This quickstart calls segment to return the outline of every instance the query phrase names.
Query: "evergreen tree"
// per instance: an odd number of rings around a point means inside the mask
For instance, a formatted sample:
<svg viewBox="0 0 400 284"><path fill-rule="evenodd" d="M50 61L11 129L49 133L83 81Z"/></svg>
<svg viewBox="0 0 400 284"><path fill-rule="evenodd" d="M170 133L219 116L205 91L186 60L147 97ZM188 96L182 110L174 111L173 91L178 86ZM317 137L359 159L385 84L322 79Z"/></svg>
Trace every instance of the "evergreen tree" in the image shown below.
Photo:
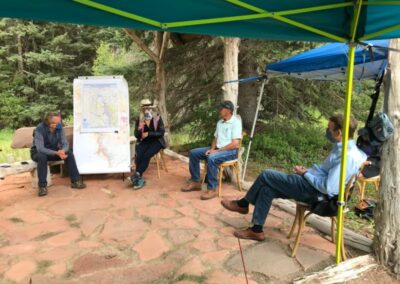
<svg viewBox="0 0 400 284"><path fill-rule="evenodd" d="M61 110L64 117L70 115L72 111L72 85L73 79L79 76L91 75L91 70L96 53L96 49L101 39L113 36L98 28L70 25L66 25L8 19L0 19L0 127L17 127L23 125L33 125L38 121L43 112Z"/></svg>

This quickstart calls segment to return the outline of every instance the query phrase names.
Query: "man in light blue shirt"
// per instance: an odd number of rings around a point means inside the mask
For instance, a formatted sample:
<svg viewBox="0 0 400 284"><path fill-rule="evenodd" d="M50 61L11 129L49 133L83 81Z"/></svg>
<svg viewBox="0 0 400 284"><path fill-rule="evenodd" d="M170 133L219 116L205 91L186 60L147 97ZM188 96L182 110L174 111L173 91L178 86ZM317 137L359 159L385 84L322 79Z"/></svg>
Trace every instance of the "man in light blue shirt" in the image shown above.
<svg viewBox="0 0 400 284"><path fill-rule="evenodd" d="M339 114L330 117L326 134L327 139L333 144L333 149L322 164L315 164L309 169L302 166L295 166L293 170L294 174L287 174L272 170L266 170L260 174L244 198L237 200L224 200L221 202L222 206L229 210L243 214L248 214L250 202L255 206L252 219L253 227L247 229L242 231L235 231L234 235L239 238L256 240L261 241L265 239L263 228L265 222L273 200L275 198L293 199L310 204L315 204L321 196L325 195L330 198L338 194L339 188L340 170L342 147L342 137L343 115ZM353 174L357 174L360 167L367 157L363 152L358 149L353 139L354 133L357 127L357 121L351 117L349 132L349 137L346 168L346 184Z"/></svg>
<svg viewBox="0 0 400 284"><path fill-rule="evenodd" d="M238 148L242 137L242 124L240 119L233 114L234 110L234 104L230 101L224 101L219 106L219 114L221 119L218 121L211 147L204 147L191 150L190 155L189 169L191 174L191 179L185 187L181 189L182 192L201 191L200 172L200 160L207 160L207 191L200 196L201 200L206 200L217 197L216 189L218 184L217 178L218 170L218 166L223 162L237 159Z"/></svg>

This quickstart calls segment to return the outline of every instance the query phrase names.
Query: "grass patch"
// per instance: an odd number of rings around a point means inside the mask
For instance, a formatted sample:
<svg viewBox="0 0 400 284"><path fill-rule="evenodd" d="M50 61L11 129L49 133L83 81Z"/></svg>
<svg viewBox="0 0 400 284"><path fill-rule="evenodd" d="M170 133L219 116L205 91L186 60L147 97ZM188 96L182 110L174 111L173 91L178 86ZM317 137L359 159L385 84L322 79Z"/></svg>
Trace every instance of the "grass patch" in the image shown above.
<svg viewBox="0 0 400 284"><path fill-rule="evenodd" d="M164 198L168 198L169 197L168 193L164 192L162 192L158 195L160 195L160 197Z"/></svg>
<svg viewBox="0 0 400 284"><path fill-rule="evenodd" d="M0 163L9 163L15 161L19 161L30 160L30 150L28 149L12 149L11 146L12 139L14 131L10 129L4 129L0 130Z"/></svg>
<svg viewBox="0 0 400 284"><path fill-rule="evenodd" d="M11 217L13 218L9 218L9 222L10 221L14 223L24 223L24 220L20 218L16 217Z"/></svg>
<svg viewBox="0 0 400 284"><path fill-rule="evenodd" d="M70 227L76 228L80 228L80 224L77 219L75 215L73 214L68 215L65 219L65 220L69 222Z"/></svg>
<svg viewBox="0 0 400 284"><path fill-rule="evenodd" d="M74 270L72 269L67 270L64 274L64 277L67 278L69 278L73 276L74 272Z"/></svg>
<svg viewBox="0 0 400 284"><path fill-rule="evenodd" d="M205 283L206 277L204 276L199 276L186 274L182 274L177 277L176 282L183 281L191 281L197 283Z"/></svg>
<svg viewBox="0 0 400 284"><path fill-rule="evenodd" d="M43 274L46 273L47 269L51 266L52 262L53 261L47 260L42 260L37 263L37 273Z"/></svg>
<svg viewBox="0 0 400 284"><path fill-rule="evenodd" d="M56 235L60 233L58 232L49 232L38 236L35 238L33 239L36 241L43 241Z"/></svg>
<svg viewBox="0 0 400 284"><path fill-rule="evenodd" d="M145 216L141 216L142 220L146 223L148 224L152 224L152 221L150 217Z"/></svg>

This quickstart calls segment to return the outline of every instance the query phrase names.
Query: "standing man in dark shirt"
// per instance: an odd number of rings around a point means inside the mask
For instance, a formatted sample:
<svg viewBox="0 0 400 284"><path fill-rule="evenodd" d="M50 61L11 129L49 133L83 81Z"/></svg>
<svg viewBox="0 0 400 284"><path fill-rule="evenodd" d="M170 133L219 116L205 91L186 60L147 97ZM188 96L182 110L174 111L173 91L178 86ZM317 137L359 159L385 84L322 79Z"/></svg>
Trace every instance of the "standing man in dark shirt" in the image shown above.
<svg viewBox="0 0 400 284"><path fill-rule="evenodd" d="M162 149L166 149L166 143L164 137L165 130L162 118L153 114L153 110L155 107L149 99L145 99L140 102L141 115L136 121L134 134L137 139L136 148L135 171L135 175L129 177L129 179L133 185L134 189L140 189L145 185L145 181L142 176L148 167L151 159L155 155Z"/></svg>
<svg viewBox="0 0 400 284"><path fill-rule="evenodd" d="M69 173L71 180L71 188L82 189L87 186L81 181L73 153L69 148L69 145L61 125L61 117L57 114L51 112L46 114L43 121L38 125L34 131L33 145L31 149L31 157L33 161L37 162L38 182L39 190L38 195L43 196L47 195L47 162L50 161L65 160L68 167Z"/></svg>

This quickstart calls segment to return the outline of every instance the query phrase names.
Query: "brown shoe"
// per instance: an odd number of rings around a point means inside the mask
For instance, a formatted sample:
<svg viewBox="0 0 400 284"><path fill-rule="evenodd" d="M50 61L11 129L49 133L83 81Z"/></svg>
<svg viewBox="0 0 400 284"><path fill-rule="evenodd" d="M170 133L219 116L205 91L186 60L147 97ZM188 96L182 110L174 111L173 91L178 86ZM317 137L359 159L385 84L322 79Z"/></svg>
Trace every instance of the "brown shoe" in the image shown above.
<svg viewBox="0 0 400 284"><path fill-rule="evenodd" d="M264 241L265 239L265 237L264 232L258 233L253 232L249 227L248 229L240 231L238 231L238 230L234 232L234 236L241 239L249 239L259 241Z"/></svg>
<svg viewBox="0 0 400 284"><path fill-rule="evenodd" d="M181 191L184 192L200 191L201 189L201 183L199 182L190 181L185 187L181 188Z"/></svg>
<svg viewBox="0 0 400 284"><path fill-rule="evenodd" d="M207 200L217 197L218 195L216 191L217 190L207 190L207 191L203 193L200 197L201 200Z"/></svg>
<svg viewBox="0 0 400 284"><path fill-rule="evenodd" d="M249 207L240 207L238 204L237 200L222 200L221 203L222 206L226 209L230 211L237 212L241 214L247 214L249 211Z"/></svg>

